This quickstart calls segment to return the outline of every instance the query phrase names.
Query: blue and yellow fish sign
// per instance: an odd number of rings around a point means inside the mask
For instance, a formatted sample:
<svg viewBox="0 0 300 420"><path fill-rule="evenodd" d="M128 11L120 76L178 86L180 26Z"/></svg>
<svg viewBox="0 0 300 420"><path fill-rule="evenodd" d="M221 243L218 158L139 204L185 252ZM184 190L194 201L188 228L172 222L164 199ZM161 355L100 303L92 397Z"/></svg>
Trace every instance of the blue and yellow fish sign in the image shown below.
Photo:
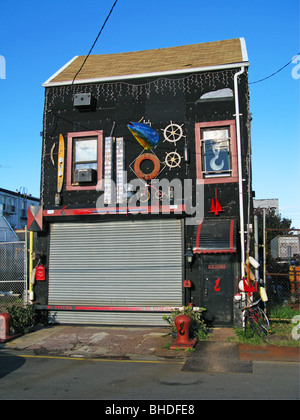
<svg viewBox="0 0 300 420"><path fill-rule="evenodd" d="M157 145L159 141L159 134L148 125L142 123L132 122L128 124L128 128L133 135L140 144L144 149L149 150L157 146Z"/></svg>

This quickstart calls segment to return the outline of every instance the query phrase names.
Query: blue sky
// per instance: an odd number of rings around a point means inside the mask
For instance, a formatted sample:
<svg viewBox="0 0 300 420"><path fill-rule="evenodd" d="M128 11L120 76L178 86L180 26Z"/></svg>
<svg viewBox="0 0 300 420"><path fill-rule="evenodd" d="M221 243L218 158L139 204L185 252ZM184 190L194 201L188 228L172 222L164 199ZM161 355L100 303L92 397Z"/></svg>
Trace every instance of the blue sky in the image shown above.
<svg viewBox="0 0 300 420"><path fill-rule="evenodd" d="M0 5L0 110L0 187L15 191L24 186L34 196L39 197L42 138L41 138L44 97L43 83L74 56L87 54L95 39L112 5L115 0L17 0L8 3L1 0ZM282 67L300 52L299 37L299 0L289 0L285 2L274 0L244 2L232 0L216 0L212 2L200 0L119 0L92 54L113 53L174 46L214 41L239 37L245 37L250 62L249 81L253 82L268 76ZM257 198L278 198L281 215L292 219L292 226L300 229L300 194L299 190L300 170L299 111L300 57L276 75L262 82L250 85L250 109L253 118L252 125L253 185ZM6 65L3 79L3 61Z"/></svg>

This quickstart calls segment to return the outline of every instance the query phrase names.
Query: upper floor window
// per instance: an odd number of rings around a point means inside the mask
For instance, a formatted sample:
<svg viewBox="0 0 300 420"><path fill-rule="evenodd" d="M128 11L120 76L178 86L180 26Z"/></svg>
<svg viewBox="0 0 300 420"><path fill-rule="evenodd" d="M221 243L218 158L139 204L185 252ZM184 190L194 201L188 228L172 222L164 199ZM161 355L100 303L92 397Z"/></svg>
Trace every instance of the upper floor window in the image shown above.
<svg viewBox="0 0 300 420"><path fill-rule="evenodd" d="M230 120L228 121L222 121L202 123L196 123L195 127L197 180L203 180L204 184L218 183L237 182L238 178L236 144L236 139L235 120Z"/></svg>
<svg viewBox="0 0 300 420"><path fill-rule="evenodd" d="M67 158L67 166L66 189L69 190L96 189L97 184L102 178L102 131L91 131L87 132L68 133Z"/></svg>
<svg viewBox="0 0 300 420"><path fill-rule="evenodd" d="M73 157L74 157L73 161L74 169L73 167L74 172L83 169L88 169L97 170L97 138L93 137L89 138L78 138L74 139L73 150Z"/></svg>

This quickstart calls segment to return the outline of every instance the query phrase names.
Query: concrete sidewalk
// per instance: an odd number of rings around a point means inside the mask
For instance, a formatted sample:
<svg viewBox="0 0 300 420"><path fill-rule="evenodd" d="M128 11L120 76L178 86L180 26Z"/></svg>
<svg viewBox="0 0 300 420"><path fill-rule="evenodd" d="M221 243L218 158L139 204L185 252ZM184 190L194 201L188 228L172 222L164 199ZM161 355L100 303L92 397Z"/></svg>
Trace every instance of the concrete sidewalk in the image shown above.
<svg viewBox="0 0 300 420"><path fill-rule="evenodd" d="M31 352L37 355L51 355L71 357L98 358L137 358L137 359L169 358L184 359L186 352L182 351L171 351L168 348L172 341L172 337L169 328L162 328L156 327L150 328L128 327L82 326L57 325L41 328L10 341L0 344L0 349Z"/></svg>
<svg viewBox="0 0 300 420"><path fill-rule="evenodd" d="M184 362L194 351L188 352L184 350L170 350L169 346L174 342L169 328L155 327L150 328L130 327L89 326L53 325L55 326L37 327L34 331L4 343L0 343L0 352L10 351L27 352L39 355L92 358L113 358L149 360L174 359ZM299 347L280 347L272 345L258 346L251 346L236 344L238 351L236 356L238 360L249 361L274 361L299 362ZM233 328L214 328L208 340L196 344L195 351L199 352L205 342L213 343L214 348L221 347L227 342L228 337L235 337ZM223 351L211 352L211 357L215 357Z"/></svg>

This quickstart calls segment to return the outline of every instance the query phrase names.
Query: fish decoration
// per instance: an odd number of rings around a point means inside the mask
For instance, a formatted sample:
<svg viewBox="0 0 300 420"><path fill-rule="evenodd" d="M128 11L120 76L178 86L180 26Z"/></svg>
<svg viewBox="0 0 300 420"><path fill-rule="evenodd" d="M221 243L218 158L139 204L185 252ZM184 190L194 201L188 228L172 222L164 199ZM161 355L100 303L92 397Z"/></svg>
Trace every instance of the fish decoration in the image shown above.
<svg viewBox="0 0 300 420"><path fill-rule="evenodd" d="M154 147L156 147L159 141L159 134L148 125L142 123L132 122L128 124L128 128L133 135L140 144L144 149L149 150L153 148Z"/></svg>

